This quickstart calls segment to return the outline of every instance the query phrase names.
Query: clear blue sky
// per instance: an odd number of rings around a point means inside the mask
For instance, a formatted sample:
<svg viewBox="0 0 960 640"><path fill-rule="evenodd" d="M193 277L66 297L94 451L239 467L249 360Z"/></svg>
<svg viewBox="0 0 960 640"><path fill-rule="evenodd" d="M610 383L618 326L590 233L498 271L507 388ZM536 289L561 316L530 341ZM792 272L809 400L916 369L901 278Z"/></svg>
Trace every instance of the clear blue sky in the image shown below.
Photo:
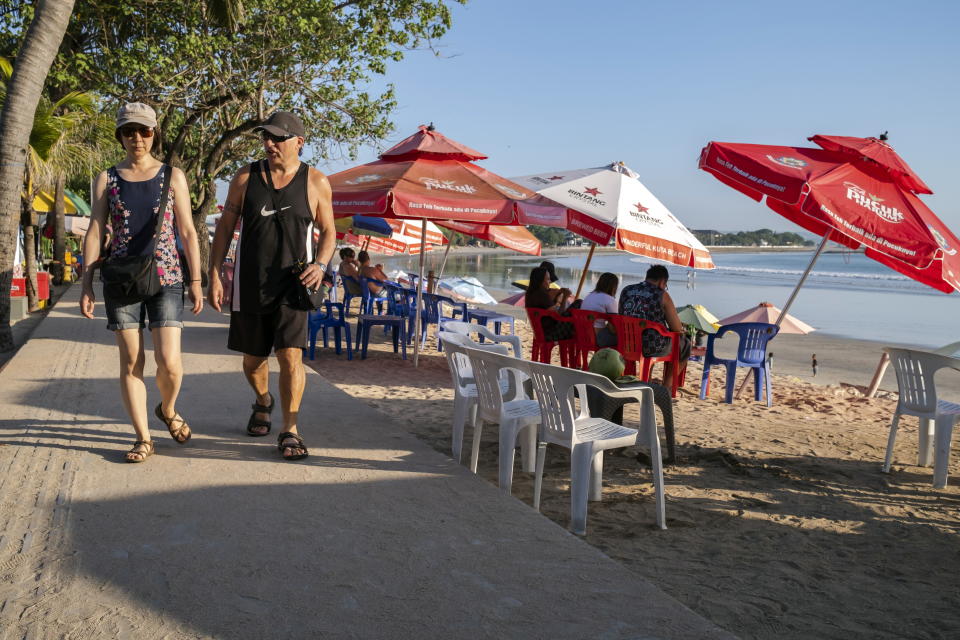
<svg viewBox="0 0 960 640"><path fill-rule="evenodd" d="M621 160L638 172L643 182L690 228L798 230L795 226L766 208L731 190L696 167L699 150L710 140L810 146L805 137L816 133L870 137L889 129L890 142L936 193L923 199L955 232L960 233L960 39L960 2L818 1L790 2L659 2L635 0L476 0L454 10L454 26L439 43L440 58L427 51L415 51L391 67L385 80L396 84L399 102L391 144L414 132L419 124L432 121L441 132L491 156L480 164L505 176L596 166ZM365 149L355 163L317 164L329 173L376 158L379 149Z"/></svg>

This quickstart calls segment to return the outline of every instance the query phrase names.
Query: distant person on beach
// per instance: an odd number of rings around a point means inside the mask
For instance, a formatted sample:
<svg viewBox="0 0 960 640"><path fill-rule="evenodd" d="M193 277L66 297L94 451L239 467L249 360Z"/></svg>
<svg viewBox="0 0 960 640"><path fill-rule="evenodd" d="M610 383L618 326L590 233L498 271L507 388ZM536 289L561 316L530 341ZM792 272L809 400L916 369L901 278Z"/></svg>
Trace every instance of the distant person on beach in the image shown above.
<svg viewBox="0 0 960 640"><path fill-rule="evenodd" d="M525 295L525 307L545 309L560 312L566 311L566 302L571 294L570 289L562 288L552 288L548 270L542 266L532 269ZM552 341L568 339L573 335L572 323L568 322L559 323L552 318L543 318L542 323L546 339Z"/></svg>
<svg viewBox="0 0 960 640"><path fill-rule="evenodd" d="M665 326L671 331L680 333L680 368L685 370L691 349L691 343L684 330L672 299L667 291L669 276L668 270L663 265L653 265L647 271L644 281L624 288L621 292L619 302L619 313L655 322ZM642 337L642 349L644 357L653 357L665 355L671 351L671 339L652 330L645 330ZM670 380L673 372L673 362L665 362L663 384Z"/></svg>
<svg viewBox="0 0 960 640"><path fill-rule="evenodd" d="M618 313L618 304L615 296L619 285L619 278L614 273L604 272L599 278L594 290L584 298L580 307L583 310L614 314ZM598 320L593 324L597 336L596 340L599 347L614 347L617 343L617 337L612 325L604 320Z"/></svg>
<svg viewBox="0 0 960 640"><path fill-rule="evenodd" d="M354 280L342 280L346 291L353 296L360 296L361 292L359 286L360 271L358 262L353 249L349 247L344 247L340 249L339 255L341 260L337 272L342 276L346 276Z"/></svg>
<svg viewBox="0 0 960 640"><path fill-rule="evenodd" d="M814 377L817 375L818 369L818 362L816 356L816 354L812 354L811 364L812 368L812 374Z"/></svg>
<svg viewBox="0 0 960 640"><path fill-rule="evenodd" d="M125 152L125 158L97 176L94 188L92 215L83 243L83 253L89 268L84 270L80 308L84 317L93 318L95 299L92 276L105 248L114 257L154 255L161 287L157 294L144 302L126 303L104 294L108 330L113 330L119 350L121 394L137 439L124 458L131 463L143 462L155 452L148 425L147 395L143 372L145 359L143 329L148 319L157 367L156 381L162 399L153 411L177 443L184 444L191 438L191 428L175 408L183 377L181 346L185 287L192 304L191 311L197 315L203 307L198 240L192 217L188 183L182 171L162 163L151 154L156 142L157 119L154 109L142 102L125 104L117 113L115 135ZM182 268L177 235L189 270L188 276ZM168 194L163 212L158 211L164 189ZM104 245L104 237L111 228L110 245ZM159 214L165 219L156 235Z"/></svg>
<svg viewBox="0 0 960 640"><path fill-rule="evenodd" d="M769 370L772 371L773 365L772 366L773 360L773 353L772 351L768 353L767 360L767 365Z"/></svg>
<svg viewBox="0 0 960 640"><path fill-rule="evenodd" d="M360 274L365 278L377 280L381 282L389 281L389 278L382 269L382 264L371 265L371 259L367 251L360 251L358 255ZM383 286L372 281L368 281L368 287L372 293L377 294L383 289Z"/></svg>
<svg viewBox="0 0 960 640"><path fill-rule="evenodd" d="M269 390L269 354L274 351L280 366L279 400L283 416L283 427L276 444L284 460L299 460L308 457L308 450L298 430L298 416L306 379L301 358L307 330L307 312L291 307L297 279L309 288L318 288L336 243L330 185L325 175L300 161L306 134L302 120L291 112L278 111L253 130L260 132L266 157L242 168L232 180L211 250L209 300L218 312L224 296L219 271L237 218L243 218L234 285L239 294L232 299L228 348L243 353L243 371L256 396L245 432L252 437L268 436L272 427L270 416L277 402ZM320 239L315 253L311 252L312 227L319 229ZM301 271L296 268L297 262L306 265Z"/></svg>

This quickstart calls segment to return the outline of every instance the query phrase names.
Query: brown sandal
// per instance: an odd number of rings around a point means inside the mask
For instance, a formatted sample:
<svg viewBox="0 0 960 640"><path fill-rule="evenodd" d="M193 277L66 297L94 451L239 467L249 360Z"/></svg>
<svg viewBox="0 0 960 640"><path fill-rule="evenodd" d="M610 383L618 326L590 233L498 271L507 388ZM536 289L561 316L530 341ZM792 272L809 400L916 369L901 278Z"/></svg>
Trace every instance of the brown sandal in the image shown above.
<svg viewBox="0 0 960 640"><path fill-rule="evenodd" d="M183 418L178 414L171 418L166 418L162 411L162 402L156 406L155 412L156 416L165 424L172 438L179 444L184 444L190 440L192 433L189 426ZM175 428L173 425L178 422L180 425Z"/></svg>
<svg viewBox="0 0 960 640"><path fill-rule="evenodd" d="M152 440L142 441L144 440L137 440L131 450L126 453L125 460L129 463L139 463L144 461L154 453L154 445ZM138 458L134 458L130 456L141 456Z"/></svg>

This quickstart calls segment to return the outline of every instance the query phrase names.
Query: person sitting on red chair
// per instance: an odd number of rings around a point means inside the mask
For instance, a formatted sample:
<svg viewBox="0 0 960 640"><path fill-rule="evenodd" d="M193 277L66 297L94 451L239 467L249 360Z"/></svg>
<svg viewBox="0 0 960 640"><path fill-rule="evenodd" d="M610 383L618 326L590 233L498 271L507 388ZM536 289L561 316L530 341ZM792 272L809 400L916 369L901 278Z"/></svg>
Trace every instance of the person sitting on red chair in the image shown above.
<svg viewBox="0 0 960 640"><path fill-rule="evenodd" d="M663 265L653 265L647 271L645 281L624 287L620 295L619 304L619 314L659 323L665 326L671 331L680 333L680 363L681 371L686 368L691 349L691 343L685 333L674 304L667 290L669 275L668 270ZM643 356L648 357L663 356L670 352L671 339L652 330L646 330L643 335ZM665 362L663 384L667 386L672 374L672 362Z"/></svg>

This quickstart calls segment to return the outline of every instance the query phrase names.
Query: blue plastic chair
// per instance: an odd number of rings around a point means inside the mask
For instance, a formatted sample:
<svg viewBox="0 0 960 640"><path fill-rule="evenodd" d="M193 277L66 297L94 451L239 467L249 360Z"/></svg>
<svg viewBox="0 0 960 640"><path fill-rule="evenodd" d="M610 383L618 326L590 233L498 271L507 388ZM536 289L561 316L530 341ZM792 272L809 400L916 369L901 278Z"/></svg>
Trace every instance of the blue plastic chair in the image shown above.
<svg viewBox="0 0 960 640"><path fill-rule="evenodd" d="M466 302L462 302L456 301L447 296L436 295L438 310L437 308L438 324L437 350L442 353L443 345L439 337L439 331L443 330L444 324L448 321L466 321L466 317L468 306ZM449 307L449 315L444 315L444 311L445 306Z"/></svg>
<svg viewBox="0 0 960 640"><path fill-rule="evenodd" d="M362 313L369 314L373 313L375 302L378 315L383 313L385 302L389 313L390 299L389 287L385 286L389 283L373 278L360 277L362 304ZM375 294L368 288L371 282L384 288L379 293Z"/></svg>
<svg viewBox="0 0 960 640"><path fill-rule="evenodd" d="M336 355L342 354L341 341L344 332L346 337L347 360L352 360L352 340L350 327L345 320L345 307L344 303L325 301L326 312L316 311L310 313L308 321L310 352L309 357L312 361L315 356L316 336L318 331L322 331L324 349L328 347L328 329L333 329Z"/></svg>
<svg viewBox="0 0 960 640"><path fill-rule="evenodd" d="M726 384L725 403L732 404L735 386L736 368L741 367L748 367L753 370L756 402L762 399L762 389L766 389L767 407L772 406L772 387L769 366L766 356L767 343L777 335L780 327L767 323L737 323L722 326L715 334L709 334L706 353L703 362L703 375L701 383L700 399L704 399L709 391L709 379L711 366L718 365L726 366ZM715 340L729 332L736 333L740 338L736 359L724 359L716 357L714 349Z"/></svg>
<svg viewBox="0 0 960 640"><path fill-rule="evenodd" d="M392 337L394 354L398 352L398 348L402 348L402 357L406 361L406 348L408 336L408 324L410 313L409 299L404 290L386 283L384 301L389 301L389 306L392 313L379 314L365 313L358 316L357 323L356 348L361 351L361 359L366 359L371 329L375 326L381 326L392 331Z"/></svg>
<svg viewBox="0 0 960 640"><path fill-rule="evenodd" d="M362 294L363 290L360 281L354 277L342 274L338 274L344 291L344 297L343 302L346 314L350 312L350 302L355 298L362 298ZM363 313L364 311L361 303L361 307L358 313ZM356 291L360 293L352 293Z"/></svg>

